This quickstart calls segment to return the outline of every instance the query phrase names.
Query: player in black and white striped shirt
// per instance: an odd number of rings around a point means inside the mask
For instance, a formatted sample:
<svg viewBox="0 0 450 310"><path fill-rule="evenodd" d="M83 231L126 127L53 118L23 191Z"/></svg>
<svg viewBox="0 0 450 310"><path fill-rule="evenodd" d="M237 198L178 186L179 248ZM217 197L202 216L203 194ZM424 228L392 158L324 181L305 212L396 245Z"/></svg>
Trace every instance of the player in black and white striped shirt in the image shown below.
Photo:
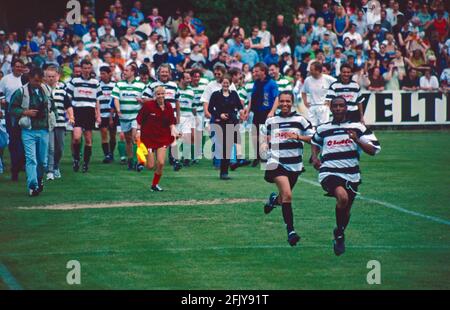
<svg viewBox="0 0 450 310"><path fill-rule="evenodd" d="M292 197L292 191L296 183L299 176L303 170L303 150L304 142L310 143L313 132L312 124L302 116L295 112L290 112L295 98L291 91L285 91L280 93L278 102L279 102L280 113L274 117L267 119L265 125L268 142L268 153L269 157L266 165L265 180L270 183L276 183L280 194L272 193L264 208L266 214L272 211L275 205L281 205L284 221L285 221L288 235L288 241L291 246L295 246L300 239L294 229L292 205L291 201Z"/></svg>
<svg viewBox="0 0 450 310"><path fill-rule="evenodd" d="M334 231L334 250L336 255L341 255L345 250L345 243L344 232L350 220L350 211L355 197L357 193L357 188L361 181L360 176L359 161L361 150L372 156L380 152L381 148L376 136L360 122L351 122L346 119L347 111L347 101L342 97L336 97L331 102L330 108L333 115L333 121L319 126L311 141L312 147L312 160L315 168L319 170L319 181L328 195L336 198L336 222L337 226ZM322 160L317 159L320 153Z"/></svg>
<svg viewBox="0 0 450 310"><path fill-rule="evenodd" d="M100 109L100 114L101 118L100 129L102 144L102 149L104 154L104 158L103 163L107 164L113 162L113 156L116 144L116 138L118 122L118 118L113 116L111 110L112 91L115 85L112 81L112 76L113 74L109 66L102 66L100 69L100 85L102 92L102 94L99 99ZM109 134L109 140L108 137L108 132Z"/></svg>
<svg viewBox="0 0 450 310"><path fill-rule="evenodd" d="M343 97L347 102L347 120L354 122L360 122L364 124L364 120L363 103L364 98L361 96L359 84L352 80L352 70L351 66L347 64L343 64L340 69L341 74L339 79L330 85L326 98L328 102L337 97Z"/></svg>
<svg viewBox="0 0 450 310"><path fill-rule="evenodd" d="M72 146L73 154L73 169L76 173L79 169L81 141L82 134L84 134L85 141L84 154L84 161L82 169L83 173L87 172L90 159L92 152L92 131L95 127L96 121L99 125L101 121L99 99L102 93L99 81L92 77L92 63L86 60L81 61L82 73L81 77L75 77L69 82L66 90L72 101L72 105L74 109L75 125L74 124Z"/></svg>

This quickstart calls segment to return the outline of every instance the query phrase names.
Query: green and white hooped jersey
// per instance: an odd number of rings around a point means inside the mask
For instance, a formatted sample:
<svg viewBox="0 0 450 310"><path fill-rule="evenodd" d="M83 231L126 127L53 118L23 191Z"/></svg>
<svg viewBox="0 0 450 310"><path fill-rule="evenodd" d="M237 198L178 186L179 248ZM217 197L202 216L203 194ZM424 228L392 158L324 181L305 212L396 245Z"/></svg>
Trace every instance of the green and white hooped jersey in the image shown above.
<svg viewBox="0 0 450 310"><path fill-rule="evenodd" d="M193 89L189 86L185 89L180 88L178 89L179 93L180 113L180 116L184 117L188 117L193 116L193 107L194 97L195 95Z"/></svg>
<svg viewBox="0 0 450 310"><path fill-rule="evenodd" d="M283 92L284 91L292 91L293 89L292 85L289 80L280 75L279 79L276 82L278 87L279 93Z"/></svg>
<svg viewBox="0 0 450 310"><path fill-rule="evenodd" d="M137 80L132 81L134 82L128 83L127 81L123 81L117 82L111 94L112 98L118 99L120 103L120 108L122 115L120 119L123 121L133 121L136 119L137 115L141 108L141 104L137 100L137 98L141 98L146 86L145 84Z"/></svg>
<svg viewBox="0 0 450 310"><path fill-rule="evenodd" d="M237 92L239 97L242 102L243 100L245 107L248 103L248 93L244 85L237 90Z"/></svg>
<svg viewBox="0 0 450 310"><path fill-rule="evenodd" d="M250 101L254 85L254 83L252 80L251 82L247 82L244 86L244 88L247 94L247 97L245 101L245 105L248 105L249 101Z"/></svg>
<svg viewBox="0 0 450 310"><path fill-rule="evenodd" d="M196 108L196 109L198 113L202 113L204 112L203 103L201 102L201 98L205 89L209 82L206 78L201 78L197 87L191 86L192 89L194 93L193 107Z"/></svg>

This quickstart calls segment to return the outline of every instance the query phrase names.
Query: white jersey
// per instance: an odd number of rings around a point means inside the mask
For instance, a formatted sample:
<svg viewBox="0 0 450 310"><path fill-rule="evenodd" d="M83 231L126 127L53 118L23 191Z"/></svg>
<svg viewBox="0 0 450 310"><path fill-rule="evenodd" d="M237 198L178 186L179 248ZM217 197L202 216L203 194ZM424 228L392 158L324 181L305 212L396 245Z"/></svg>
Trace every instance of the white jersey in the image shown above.
<svg viewBox="0 0 450 310"><path fill-rule="evenodd" d="M222 89L222 84L216 81L211 81L206 87L200 99L202 103L206 103L209 104L210 99L213 93ZM237 93L237 90L234 84L231 84L230 87L230 91L236 91Z"/></svg>
<svg viewBox="0 0 450 310"><path fill-rule="evenodd" d="M269 152L269 158L267 164L268 168L280 165L288 171L301 172L303 169L303 152L304 142L287 138L285 134L292 133L305 136L312 136L314 133L311 123L302 116L295 112L291 112L287 117L280 116L282 114L278 114L274 117L267 119L265 125L266 131L266 135L270 137Z"/></svg>
<svg viewBox="0 0 450 310"><path fill-rule="evenodd" d="M333 175L355 183L359 183L361 179L359 165L359 160L362 149L349 137L348 130L354 130L362 142L370 144L376 148L376 153L380 153L381 147L375 135L361 123L343 122L345 123L329 122L318 127L316 132L313 137L311 143L321 148L322 163L319 172L319 182L321 182L328 176Z"/></svg>
<svg viewBox="0 0 450 310"><path fill-rule="evenodd" d="M323 73L319 79L315 79L314 77L310 76L305 79L303 87L302 92L309 95L309 103L311 106L318 105L325 105L326 96L331 84L336 81L336 79Z"/></svg>
<svg viewBox="0 0 450 310"><path fill-rule="evenodd" d="M112 92L114 88L115 84L114 82L105 83L101 80L100 84L102 91L102 95L99 99L100 105L100 110L101 118L109 118L111 113L111 108Z"/></svg>

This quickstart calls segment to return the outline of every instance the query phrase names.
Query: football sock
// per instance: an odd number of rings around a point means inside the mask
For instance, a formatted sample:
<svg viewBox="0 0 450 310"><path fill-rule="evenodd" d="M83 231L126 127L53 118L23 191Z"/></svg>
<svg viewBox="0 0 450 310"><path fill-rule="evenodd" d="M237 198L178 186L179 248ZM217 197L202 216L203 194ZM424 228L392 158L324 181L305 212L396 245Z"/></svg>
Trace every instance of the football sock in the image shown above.
<svg viewBox="0 0 450 310"><path fill-rule="evenodd" d="M335 211L336 213L336 224L338 229L338 233L340 234L343 233L345 229L346 223L348 224L348 221L346 221L347 216L346 215L346 210L343 208L339 208L337 206Z"/></svg>
<svg viewBox="0 0 450 310"><path fill-rule="evenodd" d="M136 155L137 149L137 145L133 143L133 147L132 150L133 154L133 158L132 158L134 163L138 162L137 161L137 153Z"/></svg>
<svg viewBox="0 0 450 310"><path fill-rule="evenodd" d="M118 144L118 146L119 155L122 159L122 157L126 157L126 145L124 141L119 141Z"/></svg>
<svg viewBox="0 0 450 310"><path fill-rule="evenodd" d="M286 222L286 227L289 233L290 232L294 230L293 220L293 217L292 204L290 203L283 203L282 206L282 212L284 220L285 224Z"/></svg>
<svg viewBox="0 0 450 310"><path fill-rule="evenodd" d="M116 145L116 141L114 140L115 141L110 141L109 145L110 153L110 154L114 154L115 149Z"/></svg>
<svg viewBox="0 0 450 310"><path fill-rule="evenodd" d="M84 163L87 164L89 163L92 152L92 146L85 146L84 149Z"/></svg>
<svg viewBox="0 0 450 310"><path fill-rule="evenodd" d="M158 185L162 175L155 173L154 174L153 180L152 182L152 186L154 186Z"/></svg>
<svg viewBox="0 0 450 310"><path fill-rule="evenodd" d="M107 143L102 143L102 149L105 157L106 156L109 154L109 144Z"/></svg>
<svg viewBox="0 0 450 310"><path fill-rule="evenodd" d="M80 160L80 154L81 144L73 144L73 159L76 160Z"/></svg>

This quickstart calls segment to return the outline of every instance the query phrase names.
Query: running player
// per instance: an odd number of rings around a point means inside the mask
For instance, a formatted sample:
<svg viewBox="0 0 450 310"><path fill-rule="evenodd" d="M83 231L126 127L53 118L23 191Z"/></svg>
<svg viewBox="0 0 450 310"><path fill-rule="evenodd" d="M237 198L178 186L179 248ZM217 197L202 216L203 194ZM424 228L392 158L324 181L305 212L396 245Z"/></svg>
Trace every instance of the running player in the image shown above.
<svg viewBox="0 0 450 310"><path fill-rule="evenodd" d="M326 97L328 106L331 100L337 97L343 97L347 102L347 120L354 122L360 122L364 124L364 118L363 105L364 97L361 96L359 84L352 80L352 67L348 64L343 64L340 68L341 72L340 77L338 80L331 84Z"/></svg>
<svg viewBox="0 0 450 310"><path fill-rule="evenodd" d="M291 246L295 246L301 237L295 232L292 205L292 191L303 169L303 162L302 162L304 142L310 143L313 132L311 123L296 112L291 112L294 99L292 92L286 91L279 94L279 106L281 111L274 117L267 119L265 125L268 144L263 145L263 149L268 148L269 159L266 166L265 179L267 182L276 184L278 188L279 194L273 193L270 196L268 201L264 207L264 211L267 215L278 205L282 205L282 212L288 235L288 242Z"/></svg>
<svg viewBox="0 0 450 310"><path fill-rule="evenodd" d="M128 170L132 170L136 169L136 153L137 147L135 143L136 139L136 130L137 126L136 119L138 113L141 108L141 100L142 94L145 88L145 84L136 79L137 69L134 65L127 65L124 71L124 79L116 84L112 92L112 98L114 98L114 108L119 118L121 130L124 133L126 141L126 150L128 158L127 162L128 164Z"/></svg>
<svg viewBox="0 0 450 310"><path fill-rule="evenodd" d="M145 90L143 94L143 98L149 99L153 99L155 90L158 86L163 86L166 91L166 98L172 105L173 110L175 111L177 123L178 125L180 122L180 115L179 92L178 87L176 83L172 79L172 71L169 63L165 63L160 65L157 72L158 80L150 84ZM169 161L171 165L173 165L175 171L180 170L182 166L176 157L177 154L172 154L172 147L169 150Z"/></svg>
<svg viewBox="0 0 450 310"><path fill-rule="evenodd" d="M334 253L339 256L345 252L345 241L344 232L350 220L350 211L354 200L357 194L358 186L361 182L360 176L359 161L361 150L372 156L379 153L381 149L380 145L374 134L361 123L348 121L346 117L347 113L347 101L342 97L336 97L331 102L331 110L333 117L333 121L319 126L311 141L312 145L312 159L314 167L319 171L319 181L328 195L336 198L336 223L337 227L334 230ZM321 160L317 157L321 154Z"/></svg>
<svg viewBox="0 0 450 310"><path fill-rule="evenodd" d="M92 131L95 127L96 121L99 125L101 121L100 112L100 105L99 100L102 94L100 83L96 79L92 77L92 63L84 59L81 63L82 76L73 78L69 83L66 90L68 95L71 99L74 113L75 122L73 130L72 142L73 158L73 170L78 173L80 165L81 138L84 134L85 144L83 155L83 160L82 173L87 173L92 151Z"/></svg>
<svg viewBox="0 0 450 310"><path fill-rule="evenodd" d="M110 125L111 109L110 107L112 98L111 94L115 84L112 80L112 72L109 66L102 66L100 69L100 86L102 90L102 95L99 100L100 102L100 111L101 117L100 130L102 142L102 149L104 154L104 158L103 163L107 164L113 162L113 156L116 144L116 138L118 121L118 117L113 117L113 121ZM108 138L108 133L109 135L109 141Z"/></svg>
<svg viewBox="0 0 450 310"><path fill-rule="evenodd" d="M142 107L137 116L138 129L137 136L145 145L148 149L147 166L150 170L156 167L152 183L151 190L158 192L163 191L159 184L162 174L166 155L166 151L179 135L176 130L176 121L171 103L167 100L166 91L163 85L155 88L155 100L145 100ZM156 158L156 166L155 163L155 156Z"/></svg>

